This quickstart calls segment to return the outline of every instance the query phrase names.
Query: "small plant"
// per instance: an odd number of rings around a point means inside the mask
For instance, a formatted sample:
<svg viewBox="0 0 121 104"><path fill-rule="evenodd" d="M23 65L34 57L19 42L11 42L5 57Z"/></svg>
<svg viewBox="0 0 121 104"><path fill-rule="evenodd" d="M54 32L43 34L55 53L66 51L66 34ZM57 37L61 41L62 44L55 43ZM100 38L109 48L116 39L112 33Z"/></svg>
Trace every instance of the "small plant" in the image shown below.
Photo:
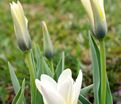
<svg viewBox="0 0 121 104"><path fill-rule="evenodd" d="M32 42L29 33L28 26L28 22L24 14L23 8L22 7L19 1L15 4L14 2L10 4L12 17L13 18L15 33L17 40L18 46L25 56L25 62L29 70L30 78L30 85L29 83L30 88L31 104L90 104L92 103L88 100L87 100L85 96L87 95L89 91L93 89L94 94L94 98L95 104L113 104L111 93L107 76L106 71L106 62L105 47L105 43L104 38L107 32L107 26L104 9L103 4L103 0L81 0L88 14L91 24L92 29L91 27L92 32L89 32L89 41L91 49L92 58L93 74L93 84L82 89L81 90L82 80L82 73L80 69L78 69L79 74L75 82L72 78L71 71L70 69L63 70L65 69L64 64L65 66L65 56L63 51L61 55L60 56L60 60L59 60L57 65L55 67L53 61L54 54L54 50L50 36L45 22L44 21L42 22L43 38L43 43L44 51L41 51L41 50L37 44L32 44ZM25 83L25 78L23 81L21 86L14 71L14 70L13 66L8 62L9 69L12 82L15 93L16 94L13 100L12 104L27 104L25 95L24 97ZM98 42L99 40L99 48L96 42L96 38ZM94 36L92 35L90 34L94 34Z"/></svg>

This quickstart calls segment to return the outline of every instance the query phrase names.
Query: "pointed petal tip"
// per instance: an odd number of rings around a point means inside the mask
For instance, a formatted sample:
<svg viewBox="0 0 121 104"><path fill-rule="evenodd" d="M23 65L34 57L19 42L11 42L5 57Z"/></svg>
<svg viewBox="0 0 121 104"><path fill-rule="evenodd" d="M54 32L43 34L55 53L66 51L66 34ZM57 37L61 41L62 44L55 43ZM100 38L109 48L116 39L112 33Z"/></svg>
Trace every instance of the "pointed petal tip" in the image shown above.
<svg viewBox="0 0 121 104"><path fill-rule="evenodd" d="M36 79L35 78L35 82L36 86L38 84L40 84L40 80Z"/></svg>
<svg viewBox="0 0 121 104"><path fill-rule="evenodd" d="M70 68L66 68L63 72L73 73L72 72Z"/></svg>
<svg viewBox="0 0 121 104"><path fill-rule="evenodd" d="M82 77L83 75L82 70L80 69L79 73Z"/></svg>
<svg viewBox="0 0 121 104"><path fill-rule="evenodd" d="M42 21L41 24L41 25L44 30L45 28L47 32L47 26L45 21Z"/></svg>
<svg viewBox="0 0 121 104"><path fill-rule="evenodd" d="M40 79L41 80L47 76L49 76L45 74L41 74Z"/></svg>
<svg viewBox="0 0 121 104"><path fill-rule="evenodd" d="M41 22L42 26L43 25L47 23L44 21Z"/></svg>

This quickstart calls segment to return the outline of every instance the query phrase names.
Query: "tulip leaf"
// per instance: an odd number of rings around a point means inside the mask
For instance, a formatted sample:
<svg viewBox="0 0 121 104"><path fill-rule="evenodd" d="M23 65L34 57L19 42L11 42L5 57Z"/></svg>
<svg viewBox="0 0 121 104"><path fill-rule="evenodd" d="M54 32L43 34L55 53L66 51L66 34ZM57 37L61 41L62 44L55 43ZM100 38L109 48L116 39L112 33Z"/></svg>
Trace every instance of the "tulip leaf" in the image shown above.
<svg viewBox="0 0 121 104"><path fill-rule="evenodd" d="M93 74L93 80L94 88L93 86L94 90L94 94L95 102L97 104L99 104L100 96L99 98L100 93L99 95L100 80L100 55L98 47L95 42L92 36L91 35L90 33L89 35L89 41L91 49L92 60Z"/></svg>
<svg viewBox="0 0 121 104"><path fill-rule="evenodd" d="M22 86L18 92L13 100L12 104L25 104L24 101L24 95L25 83L25 78L22 83Z"/></svg>
<svg viewBox="0 0 121 104"><path fill-rule="evenodd" d="M8 65L11 79L14 90L16 94L17 94L20 89L20 85L17 77L16 78L16 74L15 74L13 66L8 62Z"/></svg>
<svg viewBox="0 0 121 104"><path fill-rule="evenodd" d="M82 104L83 103L79 100L78 99L78 104Z"/></svg>
<svg viewBox="0 0 121 104"><path fill-rule="evenodd" d="M109 84L108 79L107 77L107 86L106 90L107 88L106 93L106 104L113 104L112 96L111 93Z"/></svg>
<svg viewBox="0 0 121 104"><path fill-rule="evenodd" d="M42 66L41 68L42 64L41 66L42 62L42 56L39 46L36 44L33 45L32 54L32 58L33 62L32 63L34 67L35 73L35 78L40 78L40 77L42 73ZM42 96L38 90L36 88L36 90L35 94L36 92L35 97L36 95L35 99L37 99L36 102L36 104L41 104L39 103L44 104L43 101Z"/></svg>
<svg viewBox="0 0 121 104"><path fill-rule="evenodd" d="M64 53L63 51L59 62L58 63L58 64L55 71L55 76L54 76L56 80L57 80L64 69L65 59Z"/></svg>
<svg viewBox="0 0 121 104"><path fill-rule="evenodd" d="M37 89L36 100L37 98L36 104L44 104L43 101L43 100L42 96L38 90Z"/></svg>
<svg viewBox="0 0 121 104"><path fill-rule="evenodd" d="M100 77L101 77L100 73L101 75L101 68L100 57L100 53L98 48L93 38L93 36L92 38L90 34L89 36L90 43L92 55L92 59L93 63L92 61L93 67L93 71L94 69L93 74L94 78L93 79L95 84L93 85L95 86L94 89L94 95L95 99L97 103L95 104L99 104L97 101L100 101L100 97L99 97L95 95L100 95L101 94L100 87L99 89L97 85L95 85L96 83L100 85L98 86L101 86L99 82L100 80L99 76ZM107 77L107 83L106 87L107 85L106 90L107 88L106 93L106 104L113 104L112 97L109 84L108 79ZM97 63L96 61L97 59ZM98 68L97 66L98 64ZM97 79L99 80L96 80Z"/></svg>
<svg viewBox="0 0 121 104"><path fill-rule="evenodd" d="M82 104L80 103L85 104L91 104L91 102L87 100L84 96L80 94L78 104Z"/></svg>
<svg viewBox="0 0 121 104"><path fill-rule="evenodd" d="M53 77L53 75L47 63L46 62L44 57L42 57L42 65L41 63L42 67L41 70L42 68L42 74L46 74L52 77Z"/></svg>
<svg viewBox="0 0 121 104"><path fill-rule="evenodd" d="M34 44L33 47L33 52L35 64L36 70L36 78L40 78L40 77L42 73L41 65L42 61L42 54L38 45L36 44Z"/></svg>
<svg viewBox="0 0 121 104"><path fill-rule="evenodd" d="M12 102L12 104L16 104L17 100L18 100L21 93L21 87L20 89L14 98Z"/></svg>
<svg viewBox="0 0 121 104"><path fill-rule="evenodd" d="M93 88L93 84L92 84L88 86L83 88L84 89L81 89L80 93L81 95L86 96Z"/></svg>

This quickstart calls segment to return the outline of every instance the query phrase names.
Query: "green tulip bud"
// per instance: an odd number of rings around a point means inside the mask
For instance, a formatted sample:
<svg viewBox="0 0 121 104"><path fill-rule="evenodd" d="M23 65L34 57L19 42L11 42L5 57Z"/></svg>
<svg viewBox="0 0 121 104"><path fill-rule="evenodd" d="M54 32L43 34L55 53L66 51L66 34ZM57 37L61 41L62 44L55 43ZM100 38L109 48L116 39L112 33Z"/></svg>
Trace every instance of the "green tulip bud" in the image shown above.
<svg viewBox="0 0 121 104"><path fill-rule="evenodd" d="M52 42L50 36L45 22L43 20L42 23L40 24L42 24L43 38L44 54L47 58L51 58L54 54Z"/></svg>

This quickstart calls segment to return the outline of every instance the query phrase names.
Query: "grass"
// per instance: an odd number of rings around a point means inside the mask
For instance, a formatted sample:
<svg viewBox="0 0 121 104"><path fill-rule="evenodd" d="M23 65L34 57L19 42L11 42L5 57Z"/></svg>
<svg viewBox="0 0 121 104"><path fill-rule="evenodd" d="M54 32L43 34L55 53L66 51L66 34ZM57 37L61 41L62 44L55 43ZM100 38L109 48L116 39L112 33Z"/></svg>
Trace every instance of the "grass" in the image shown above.
<svg viewBox="0 0 121 104"><path fill-rule="evenodd" d="M58 0L60 1L54 0L20 0L23 5L25 12L26 15L29 21L29 25L30 33L31 36L33 41L37 43L42 47L42 30L40 24L42 20L46 21L55 49L57 52L63 50L65 50L67 54L66 55L66 67L69 67L76 71L77 65L78 67L77 62L79 59L81 62L82 67L84 74L85 72L84 79L84 86L91 83L92 82L90 78L91 74L87 72L91 70L89 69L88 71L88 67L90 64L89 51L88 38L88 34L89 25L87 16L81 4L80 0ZM20 80L21 81L25 76L28 80L29 78L29 74L24 62L23 63L24 57L22 53L17 47L16 41L14 33L12 18L11 17L9 3L13 0L0 0L0 55L0 94L0 99L3 103L8 101L8 99L12 99L10 95L12 93L11 83L8 70L7 62L10 61L15 67L16 68L16 72ZM108 24L108 29L109 31L107 36L106 37L107 43L106 41L107 60L108 68L107 68L110 81L111 85L112 92L117 91L120 87L119 88L120 78L121 74L119 73L121 68L121 64L114 64L120 62L121 54L121 43L121 18L120 20L121 15L120 11L121 9L121 5L120 7L121 1L119 0L106 0L105 3L106 13ZM82 34L80 39L79 38L79 34ZM81 40L83 38L84 41ZM118 62L116 61L119 60ZM114 80L111 79L113 78Z"/></svg>

